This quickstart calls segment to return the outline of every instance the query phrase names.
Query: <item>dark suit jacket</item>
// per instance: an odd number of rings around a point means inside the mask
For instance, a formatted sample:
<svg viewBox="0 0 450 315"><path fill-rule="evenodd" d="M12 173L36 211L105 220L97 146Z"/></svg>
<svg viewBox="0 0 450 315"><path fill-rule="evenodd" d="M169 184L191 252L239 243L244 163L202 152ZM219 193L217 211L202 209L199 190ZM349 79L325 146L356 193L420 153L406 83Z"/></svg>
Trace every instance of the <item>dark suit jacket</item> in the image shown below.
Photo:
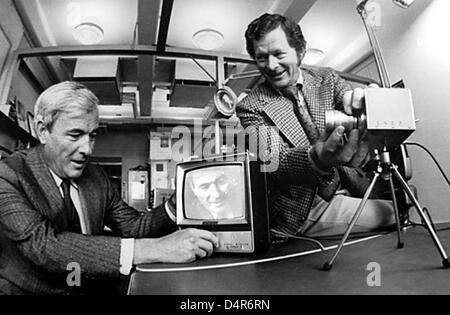
<svg viewBox="0 0 450 315"><path fill-rule="evenodd" d="M269 83L264 82L251 92L236 106L237 114L242 125L250 135L250 139L258 139L258 156L274 165L278 165L276 171L269 173L269 203L271 222L271 227L286 233L296 234L307 218L318 190L332 188L324 199L330 199L339 185L343 183L352 191L354 196L362 196L369 183L368 179L358 170L342 167L333 169L333 175L326 178L320 175L314 170L308 157L308 150L312 147L294 112L292 102L273 89ZM325 68L302 70L304 81L302 91L310 113L319 130L323 132L325 125L325 111L333 109L343 109L342 99L345 91L350 90L350 86L331 69ZM273 127L280 131L275 134Z"/></svg>
<svg viewBox="0 0 450 315"><path fill-rule="evenodd" d="M71 261L80 264L83 279L119 278L121 238L159 237L175 230L176 226L166 214L163 206L144 214L130 207L122 201L119 195L113 188L106 174L98 166L88 165L77 182L88 231L87 235L68 232L67 218L63 210L63 200L54 180L43 160L41 146L29 150L18 152L0 162L0 286L0 291L9 292L19 289L25 293L46 294L70 293L70 288L66 285L67 267ZM105 224L118 236L102 236Z"/></svg>

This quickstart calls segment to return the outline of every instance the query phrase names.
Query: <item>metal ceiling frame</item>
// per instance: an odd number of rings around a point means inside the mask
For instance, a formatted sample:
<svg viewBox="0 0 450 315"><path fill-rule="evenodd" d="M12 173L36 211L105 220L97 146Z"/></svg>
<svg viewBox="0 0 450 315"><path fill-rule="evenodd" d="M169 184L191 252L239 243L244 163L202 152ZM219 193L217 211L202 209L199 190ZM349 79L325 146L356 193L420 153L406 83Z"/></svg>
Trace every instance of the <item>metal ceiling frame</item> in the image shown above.
<svg viewBox="0 0 450 315"><path fill-rule="evenodd" d="M137 45L132 48L128 45L94 45L90 46L57 46L34 48L15 51L8 59L4 66L3 72L0 78L0 103L6 103L10 86L13 80L13 76L18 69L20 62L23 58L53 56L71 56L104 55L135 56L143 55L158 56L181 58L190 58L212 60L216 62L217 70L216 76L217 76L216 82L219 87L225 81L224 66L225 62L238 62L252 64L255 62L247 56L242 54L236 54L225 52L220 52L208 53L203 50L181 49L175 49L168 47L163 53L158 53L154 46L146 45ZM367 84L375 82L373 80L341 72L336 72L345 79Z"/></svg>
<svg viewBox="0 0 450 315"><path fill-rule="evenodd" d="M166 48L168 32L170 23L170 20L172 13L173 4L174 0L163 0L160 17L160 20L158 34L157 51L158 53L162 53L164 52Z"/></svg>
<svg viewBox="0 0 450 315"><path fill-rule="evenodd" d="M208 53L203 50L177 49L167 48L164 52L158 53L156 48L152 45L137 45L132 48L128 45L93 45L91 46L57 46L34 48L20 50L16 50L6 63L2 74L0 78L0 103L6 103L14 75L18 71L21 60L32 57L63 56L68 56L105 55L134 56L159 56L181 58L191 58L215 61L217 69L216 74L216 81L218 85L225 81L225 62L231 62L254 63L247 55L224 53ZM142 118L136 121L136 125L142 125L157 124L164 123L168 124L175 123L181 123L192 124L192 118L188 121L182 121L175 119L157 119L153 118L148 115L148 118ZM130 125L130 120L124 123ZM117 124L117 122L111 122L111 124Z"/></svg>
<svg viewBox="0 0 450 315"><path fill-rule="evenodd" d="M138 0L137 17L138 40L137 44L142 45L154 45L156 41L156 37L159 32L161 21L158 23L161 7L161 1ZM154 56L144 55L140 55L138 58L138 66L137 68L138 82L140 89L139 94L140 96L139 109L141 116L150 116L152 109L152 101L153 95L152 90L154 77L153 76L153 70L155 66L155 60ZM152 71L148 71L148 69L152 69Z"/></svg>

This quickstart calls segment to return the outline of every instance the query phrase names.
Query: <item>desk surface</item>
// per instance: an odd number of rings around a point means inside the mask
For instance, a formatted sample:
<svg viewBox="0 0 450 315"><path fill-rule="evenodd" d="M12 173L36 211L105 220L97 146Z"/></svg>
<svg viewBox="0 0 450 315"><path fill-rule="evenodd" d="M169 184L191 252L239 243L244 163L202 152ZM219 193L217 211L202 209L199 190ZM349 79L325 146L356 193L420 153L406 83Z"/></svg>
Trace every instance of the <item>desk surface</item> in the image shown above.
<svg viewBox="0 0 450 315"><path fill-rule="evenodd" d="M218 255L186 265L178 265L156 264L143 266L133 273L130 281L129 294L200 295L282 295L305 294L450 294L450 269L442 269L442 260L438 251L427 231L418 225L403 232L403 241L406 247L397 250L397 236L394 232L344 247L335 262L331 271L325 271L321 269L324 262L330 259L336 249L321 251L315 244L299 240L294 240L270 249L268 253L243 257L224 255ZM372 261L380 265L380 286L370 286L366 283L369 276L370 280L373 269L366 269ZM448 255L450 251L450 230L438 231L438 236ZM270 257L281 258L275 261L252 263L253 261ZM189 268L185 271L157 271L166 268ZM311 249L314 253L298 256L294 253ZM138 271L153 267L153 272ZM239 266L229 267L229 263L237 263ZM196 267L205 268L198 270L188 270ZM215 268L214 265L221 265L225 268ZM288 254L292 257L280 259ZM445 225L437 228L444 228L449 226Z"/></svg>

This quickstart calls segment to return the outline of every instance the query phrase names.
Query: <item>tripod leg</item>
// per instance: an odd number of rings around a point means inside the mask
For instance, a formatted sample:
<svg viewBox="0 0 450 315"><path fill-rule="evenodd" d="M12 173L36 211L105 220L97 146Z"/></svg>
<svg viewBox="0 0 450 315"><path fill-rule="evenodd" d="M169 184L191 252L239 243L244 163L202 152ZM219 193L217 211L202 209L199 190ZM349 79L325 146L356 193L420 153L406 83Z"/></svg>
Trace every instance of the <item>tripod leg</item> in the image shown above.
<svg viewBox="0 0 450 315"><path fill-rule="evenodd" d="M404 190L408 195L410 199L414 204L417 211L425 223L428 230L434 242L438 249L443 260L443 268L446 269L450 267L450 263L446 253L440 242L438 237L435 232L429 220L422 209L420 205L405 181L395 166L391 165L392 170L401 184Z"/></svg>
<svg viewBox="0 0 450 315"><path fill-rule="evenodd" d="M389 174L389 179L390 187L392 198L393 205L396 222L397 230L398 242L397 247L399 248L403 248L404 245L401 238L401 230L399 214L398 206L396 197L395 192L395 190L392 176L393 175Z"/></svg>
<svg viewBox="0 0 450 315"><path fill-rule="evenodd" d="M336 251L330 261L325 263L323 267L324 270L330 270L334 261L342 248L350 233L352 229L359 217L372 191L379 176L379 173L375 173L375 175L370 185L366 191L363 197L363 198L359 204L357 210L353 216L349 225L346 230L342 239Z"/></svg>

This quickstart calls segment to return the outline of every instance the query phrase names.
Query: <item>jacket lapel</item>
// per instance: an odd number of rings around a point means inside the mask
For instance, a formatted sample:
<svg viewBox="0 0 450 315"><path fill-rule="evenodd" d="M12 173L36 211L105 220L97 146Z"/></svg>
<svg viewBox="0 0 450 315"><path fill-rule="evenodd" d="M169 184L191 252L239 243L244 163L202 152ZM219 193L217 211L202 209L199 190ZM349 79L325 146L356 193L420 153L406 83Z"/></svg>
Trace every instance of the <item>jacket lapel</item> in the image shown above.
<svg viewBox="0 0 450 315"><path fill-rule="evenodd" d="M309 141L294 113L292 102L285 98L270 87L266 83L263 88L263 92L260 97L260 101L263 106L263 110L278 128L281 132L293 146L309 145Z"/></svg>
<svg viewBox="0 0 450 315"><path fill-rule="evenodd" d="M325 111L327 108L327 104L323 103L325 98L321 98L320 95L322 84L322 80L319 76L314 76L309 72L302 69L302 73L304 80L302 92L306 103L313 120L320 131L324 130L325 124ZM328 102L332 105L332 100Z"/></svg>
<svg viewBox="0 0 450 315"><path fill-rule="evenodd" d="M29 151L26 158L26 162L30 170L33 177L28 179L29 183L35 183L30 191L39 192L35 195L35 199L40 211L48 218L52 220L62 230L66 229L68 225L67 219L64 213L64 204L59 190L47 166L44 161L42 154L42 146L37 146Z"/></svg>
<svg viewBox="0 0 450 315"><path fill-rule="evenodd" d="M103 214L101 205L101 201L97 193L99 189L96 183L95 179L89 176L89 172L87 168L84 171L83 176L76 180L79 190L81 206L82 206L83 210L84 219L86 224L87 234L98 234L102 232L103 226Z"/></svg>

